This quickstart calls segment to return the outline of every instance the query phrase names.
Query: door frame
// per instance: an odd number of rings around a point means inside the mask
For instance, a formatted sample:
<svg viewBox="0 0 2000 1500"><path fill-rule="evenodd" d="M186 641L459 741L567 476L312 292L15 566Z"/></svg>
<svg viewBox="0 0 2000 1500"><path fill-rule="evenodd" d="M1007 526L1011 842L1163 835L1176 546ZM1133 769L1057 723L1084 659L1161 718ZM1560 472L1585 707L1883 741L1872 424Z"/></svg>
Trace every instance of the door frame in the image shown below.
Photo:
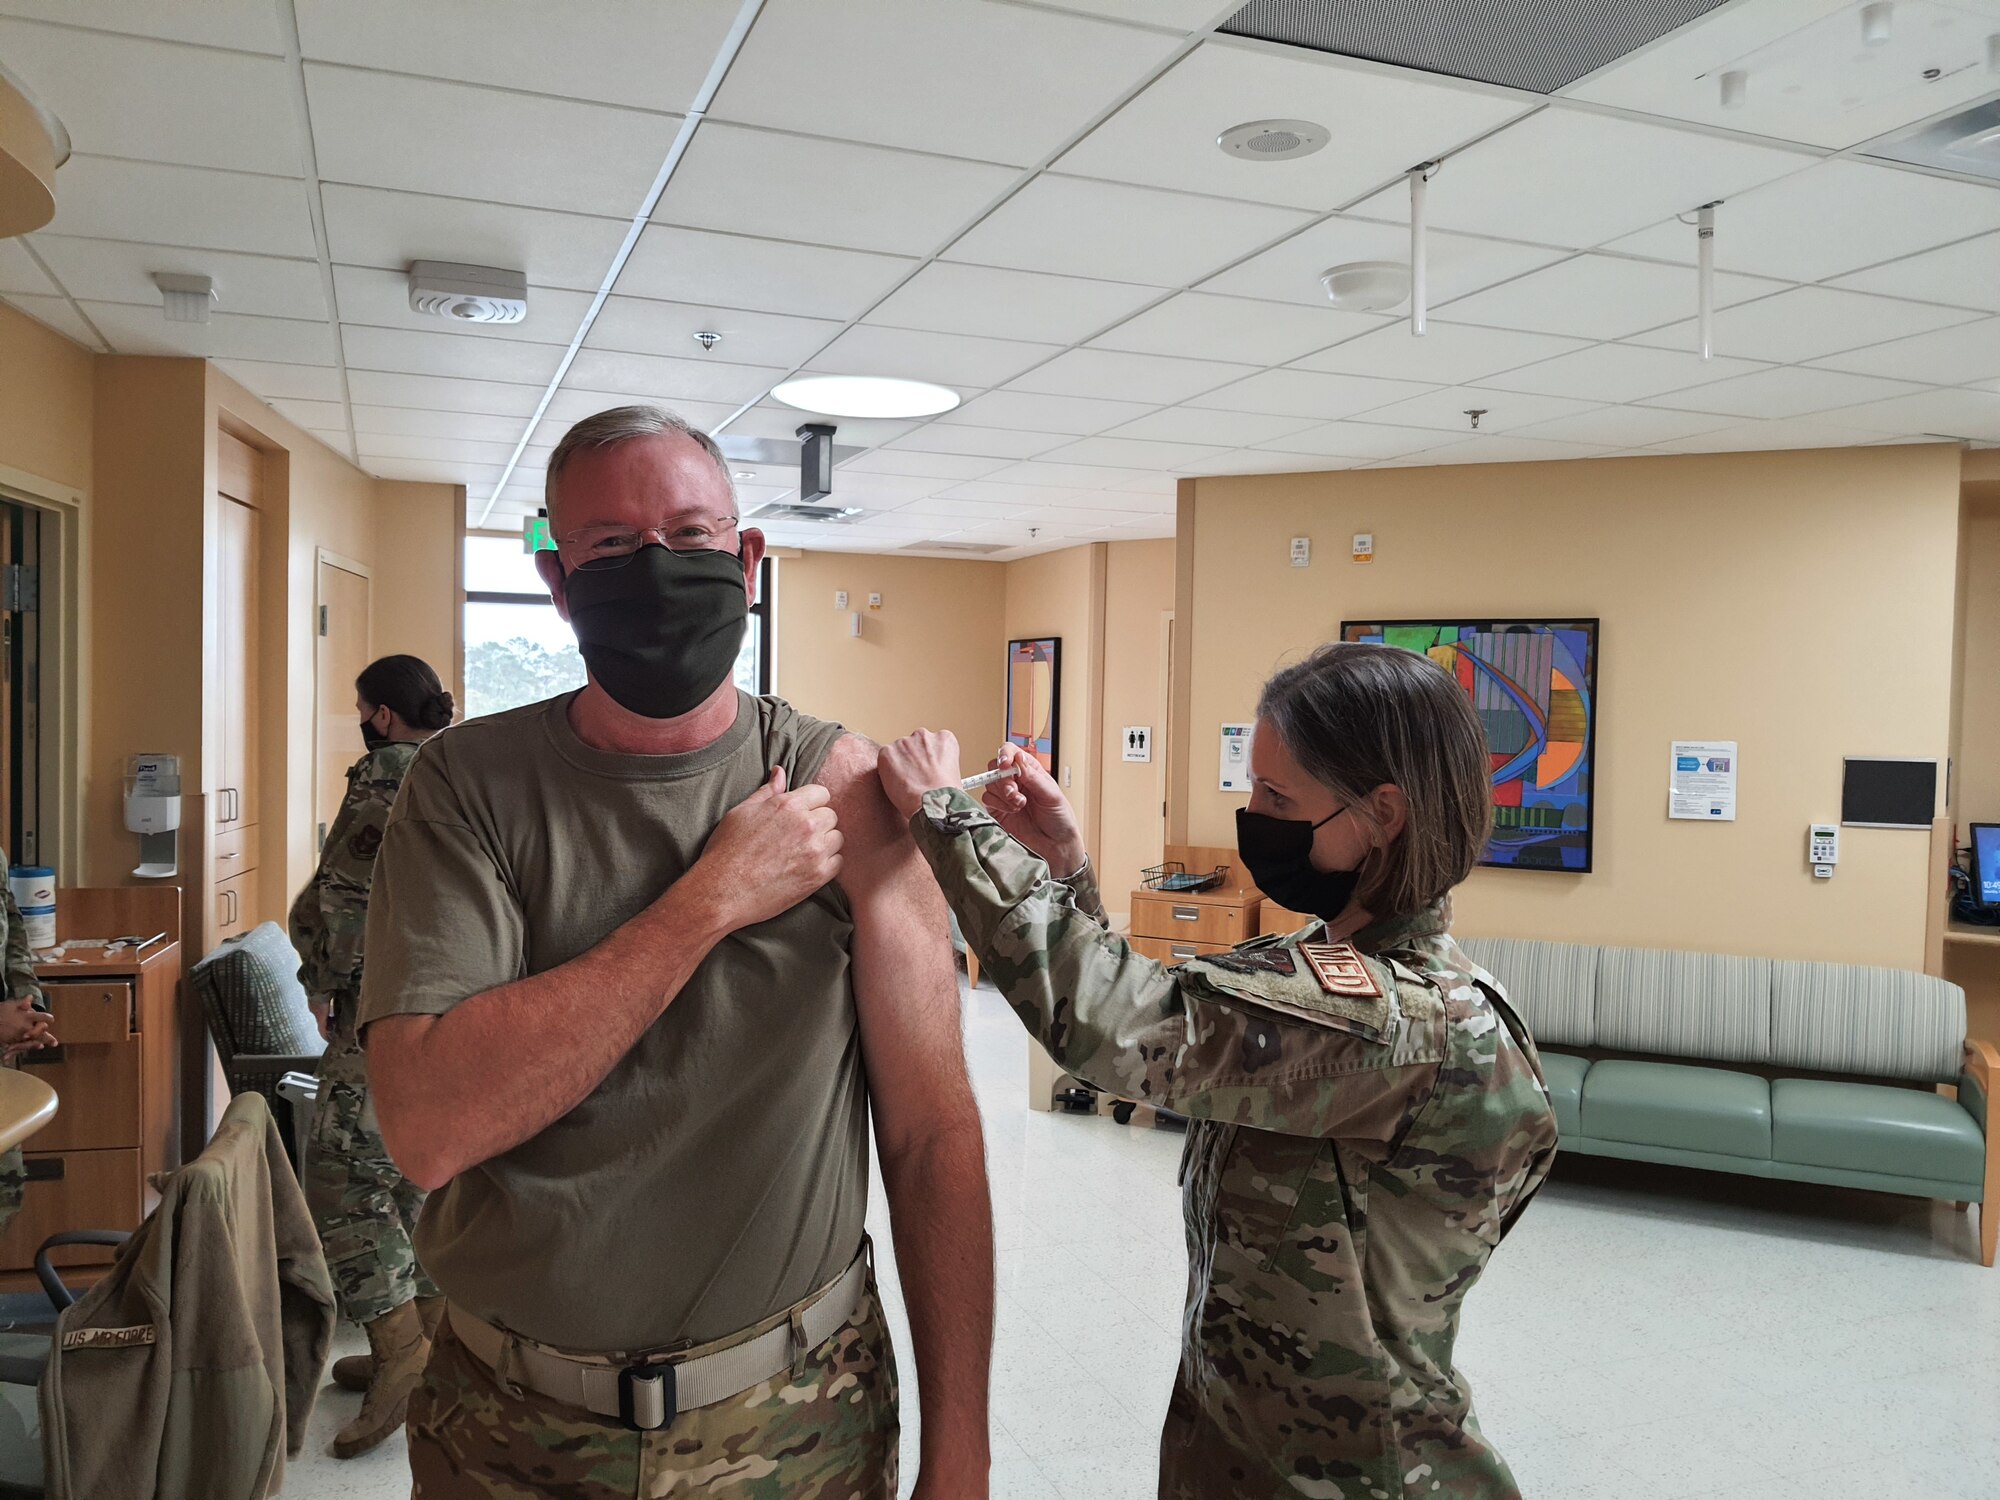
<svg viewBox="0 0 2000 1500"><path fill-rule="evenodd" d="M81 722L90 643L82 603L83 491L1 464L0 491L10 501L42 512L40 544L42 690L39 695L38 773L45 816L38 844L38 862L55 868L63 884L106 883L106 872L86 872L82 807L84 772ZM50 670L57 680L50 691ZM125 754L139 747L120 747Z"/></svg>
<svg viewBox="0 0 2000 1500"><path fill-rule="evenodd" d="M368 583L371 617L368 623L367 637L372 651L372 617L374 570L371 565L322 546L315 550L313 629L314 651L314 671L311 787L312 791L311 823L313 834L310 841L316 860L318 855L318 797L322 781L321 724L323 653L320 642L325 639L318 630L319 610L328 604L322 589L324 567L330 566L361 577Z"/></svg>

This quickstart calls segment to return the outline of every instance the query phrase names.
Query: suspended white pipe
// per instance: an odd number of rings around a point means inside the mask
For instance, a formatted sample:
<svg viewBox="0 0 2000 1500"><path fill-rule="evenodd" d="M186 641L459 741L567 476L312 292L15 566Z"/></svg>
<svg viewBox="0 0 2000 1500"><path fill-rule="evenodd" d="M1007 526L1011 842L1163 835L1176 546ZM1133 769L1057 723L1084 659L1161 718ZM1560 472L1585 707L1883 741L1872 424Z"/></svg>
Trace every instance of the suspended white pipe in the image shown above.
<svg viewBox="0 0 2000 1500"><path fill-rule="evenodd" d="M1714 203L1699 208L1697 223L1698 245L1698 320L1700 357L1705 361L1713 357L1714 323Z"/></svg>
<svg viewBox="0 0 2000 1500"><path fill-rule="evenodd" d="M1410 191L1410 217L1411 331L1413 336L1425 336L1427 328L1427 270L1425 209L1427 176L1432 164L1426 163L1410 170L1408 176Z"/></svg>

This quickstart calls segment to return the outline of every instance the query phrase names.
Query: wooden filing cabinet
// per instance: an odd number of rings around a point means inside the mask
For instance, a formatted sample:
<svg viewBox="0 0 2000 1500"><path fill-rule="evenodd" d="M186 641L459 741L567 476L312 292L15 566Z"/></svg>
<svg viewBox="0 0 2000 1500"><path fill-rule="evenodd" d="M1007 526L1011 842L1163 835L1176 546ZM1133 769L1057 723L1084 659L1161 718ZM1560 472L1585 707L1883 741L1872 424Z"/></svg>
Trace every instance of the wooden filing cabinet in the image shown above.
<svg viewBox="0 0 2000 1500"><path fill-rule="evenodd" d="M1241 868L1235 850L1168 845L1165 858L1195 872L1228 866L1223 884L1206 892L1171 893L1141 888L1131 892L1130 940L1134 949L1144 956L1169 964L1225 951L1259 934L1259 913L1264 899Z"/></svg>

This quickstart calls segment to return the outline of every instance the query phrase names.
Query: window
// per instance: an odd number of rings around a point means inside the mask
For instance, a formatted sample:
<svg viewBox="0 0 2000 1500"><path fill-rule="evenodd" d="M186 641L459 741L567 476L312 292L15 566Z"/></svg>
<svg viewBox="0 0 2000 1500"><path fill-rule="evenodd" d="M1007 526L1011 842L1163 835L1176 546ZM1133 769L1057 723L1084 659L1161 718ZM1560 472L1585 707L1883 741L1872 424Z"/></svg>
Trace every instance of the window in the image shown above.
<svg viewBox="0 0 2000 1500"><path fill-rule="evenodd" d="M496 713L571 691L583 685L587 675L569 626L560 618L519 536L471 535L465 539L465 676L468 717ZM760 567L758 602L753 606L734 674L738 685L752 694L766 692L770 677L768 614L773 569L768 559Z"/></svg>

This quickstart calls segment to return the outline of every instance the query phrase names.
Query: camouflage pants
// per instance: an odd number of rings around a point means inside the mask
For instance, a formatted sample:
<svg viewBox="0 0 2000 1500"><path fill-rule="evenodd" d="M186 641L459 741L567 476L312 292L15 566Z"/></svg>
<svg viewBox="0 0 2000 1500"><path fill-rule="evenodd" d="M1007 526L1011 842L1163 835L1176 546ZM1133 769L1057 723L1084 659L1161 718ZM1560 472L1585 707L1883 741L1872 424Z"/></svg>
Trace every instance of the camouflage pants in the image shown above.
<svg viewBox="0 0 2000 1500"><path fill-rule="evenodd" d="M369 1094L364 1055L352 1030L340 1027L319 1062L319 1096L303 1165L303 1183L344 1317L367 1324L413 1298L436 1296L438 1291L418 1263L411 1239L425 1194L404 1178L389 1156L380 1135Z"/></svg>
<svg viewBox="0 0 2000 1500"><path fill-rule="evenodd" d="M22 1207L26 1182L25 1162L21 1147L17 1145L0 1154L0 1232L4 1232Z"/></svg>
<svg viewBox="0 0 2000 1500"><path fill-rule="evenodd" d="M448 1318L435 1343L425 1378L409 1406L409 1447L415 1500L800 1500L893 1500L897 1493L899 1425L896 1369L889 1335L872 1285L858 1315L807 1356L803 1373L784 1373L730 1400L680 1414L667 1429L641 1434L526 1390L513 1395L450 1332Z"/></svg>

